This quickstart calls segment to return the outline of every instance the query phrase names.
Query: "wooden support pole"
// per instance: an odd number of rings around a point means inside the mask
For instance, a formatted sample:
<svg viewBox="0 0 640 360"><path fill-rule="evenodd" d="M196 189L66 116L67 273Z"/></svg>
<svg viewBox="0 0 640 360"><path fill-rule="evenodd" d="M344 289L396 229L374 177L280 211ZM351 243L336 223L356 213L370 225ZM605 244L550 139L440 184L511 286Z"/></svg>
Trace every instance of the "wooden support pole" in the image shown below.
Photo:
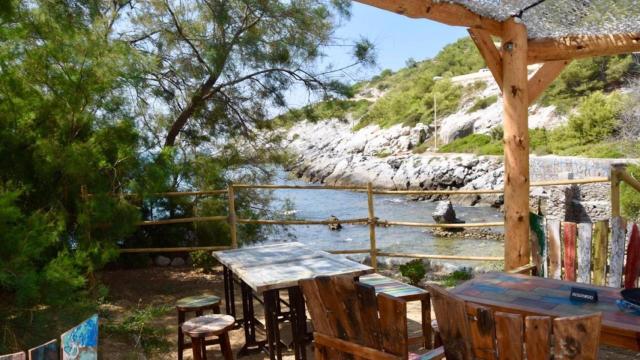
<svg viewBox="0 0 640 360"><path fill-rule="evenodd" d="M504 125L504 146L505 180L504 198L505 208L505 270L508 271L530 263L529 226L529 158L528 112L527 32L526 27L512 18L503 23L503 49L502 53L503 71Z"/></svg>
<svg viewBox="0 0 640 360"><path fill-rule="evenodd" d="M375 272L377 270L377 257L376 234L376 220L374 212L373 189L371 181L367 184L368 204L369 227L370 235L370 257L372 266Z"/></svg>
<svg viewBox="0 0 640 360"><path fill-rule="evenodd" d="M235 209L235 199L234 186L231 182L228 187L228 221L230 226L230 230L231 244L232 248L238 248L237 235L237 219Z"/></svg>
<svg viewBox="0 0 640 360"><path fill-rule="evenodd" d="M470 28L468 31L477 48L480 52L500 89L502 89L503 75L503 71L502 58L492 39L491 35L486 30Z"/></svg>
<svg viewBox="0 0 640 360"><path fill-rule="evenodd" d="M610 174L611 194L611 216L612 218L620 216L621 212L620 197L620 184L621 180L619 176L619 172L624 171L624 165L616 164L612 165Z"/></svg>
<svg viewBox="0 0 640 360"><path fill-rule="evenodd" d="M547 62L540 68L536 72L529 81L528 88L528 106L532 105L542 94L570 62L572 60L563 60L559 61L553 61Z"/></svg>

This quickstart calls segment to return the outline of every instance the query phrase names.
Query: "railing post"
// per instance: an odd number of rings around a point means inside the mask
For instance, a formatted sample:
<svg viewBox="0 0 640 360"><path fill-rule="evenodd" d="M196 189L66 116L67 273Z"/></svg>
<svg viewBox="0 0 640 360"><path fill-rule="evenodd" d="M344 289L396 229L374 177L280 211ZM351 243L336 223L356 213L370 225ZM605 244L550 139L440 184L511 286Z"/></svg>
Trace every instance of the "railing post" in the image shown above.
<svg viewBox="0 0 640 360"><path fill-rule="evenodd" d="M376 221L374 212L373 191L372 184L370 181L367 186L368 202L368 220L370 235L370 257L372 266L375 272L377 269L377 255L376 236L375 232L377 219Z"/></svg>
<svg viewBox="0 0 640 360"><path fill-rule="evenodd" d="M235 198L233 182L228 185L228 222L230 227L230 231L231 243L232 248L238 248L237 237L237 221L235 207Z"/></svg>
<svg viewBox="0 0 640 360"><path fill-rule="evenodd" d="M619 174L624 170L625 164L613 164L611 167L610 179L611 187L611 218L615 217L620 216L621 212L620 199L620 184L621 180Z"/></svg>

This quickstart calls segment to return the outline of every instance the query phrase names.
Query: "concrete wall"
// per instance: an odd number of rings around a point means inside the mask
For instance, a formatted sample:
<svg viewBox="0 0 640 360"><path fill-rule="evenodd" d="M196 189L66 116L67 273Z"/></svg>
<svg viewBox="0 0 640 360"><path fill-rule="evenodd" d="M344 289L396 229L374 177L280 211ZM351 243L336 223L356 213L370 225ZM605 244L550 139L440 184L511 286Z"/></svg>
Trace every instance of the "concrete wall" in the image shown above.
<svg viewBox="0 0 640 360"><path fill-rule="evenodd" d="M638 159L597 159L557 156L553 155L545 156L532 156L530 158L530 173L531 181L538 181L562 179L566 179L568 174L570 174L570 178L577 179L597 177L608 177L610 172L611 165L617 163L638 163Z"/></svg>

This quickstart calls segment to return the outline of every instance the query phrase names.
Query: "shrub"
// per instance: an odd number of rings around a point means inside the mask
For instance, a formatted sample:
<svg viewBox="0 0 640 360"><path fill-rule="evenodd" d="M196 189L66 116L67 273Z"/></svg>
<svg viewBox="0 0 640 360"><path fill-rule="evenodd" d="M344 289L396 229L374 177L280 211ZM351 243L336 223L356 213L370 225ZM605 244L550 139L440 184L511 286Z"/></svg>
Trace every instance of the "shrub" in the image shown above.
<svg viewBox="0 0 640 360"><path fill-rule="evenodd" d="M587 144L596 143L607 139L613 136L618 125L618 118L621 112L622 106L622 100L621 96L615 93L608 96L599 91L590 95L579 105L577 114L570 116L568 126L574 137L578 139L581 144Z"/></svg>
<svg viewBox="0 0 640 360"><path fill-rule="evenodd" d="M424 264L421 259L416 259L399 266L399 269L402 275L403 276L409 279L410 283L415 286L419 285L420 281L423 279L426 274L426 269Z"/></svg>
<svg viewBox="0 0 640 360"><path fill-rule="evenodd" d="M464 270L456 270L451 274L442 280L442 285L446 287L451 287L455 286L462 281L470 280L473 276L470 270Z"/></svg>
<svg viewBox="0 0 640 360"><path fill-rule="evenodd" d="M621 208L622 214L626 217L635 221L640 221L640 192L638 192L634 189L623 182L622 181L621 190ZM640 180L640 166L636 165L629 165L626 170L635 178Z"/></svg>
<svg viewBox="0 0 640 360"><path fill-rule="evenodd" d="M213 267L216 265L216 261L212 255L210 251L203 250L199 250L191 253L192 264L194 268L198 269L202 269L204 273L210 273L213 271Z"/></svg>
<svg viewBox="0 0 640 360"><path fill-rule="evenodd" d="M461 138L455 140L450 143L443 146L439 149L439 152L466 153L474 153L480 155L501 155L503 152L503 146L501 141L493 140L491 136L483 134L471 134L471 135Z"/></svg>
<svg viewBox="0 0 640 360"><path fill-rule="evenodd" d="M492 96L481 98L475 101L475 103L468 109L466 113L469 114L474 112L480 110L484 109L497 102L498 98L497 94Z"/></svg>

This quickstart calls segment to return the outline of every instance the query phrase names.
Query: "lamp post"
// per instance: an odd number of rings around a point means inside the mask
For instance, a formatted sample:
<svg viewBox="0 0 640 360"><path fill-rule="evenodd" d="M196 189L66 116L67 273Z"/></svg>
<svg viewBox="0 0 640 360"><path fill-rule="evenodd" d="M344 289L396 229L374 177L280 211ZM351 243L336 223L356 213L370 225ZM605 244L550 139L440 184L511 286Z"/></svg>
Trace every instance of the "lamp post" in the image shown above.
<svg viewBox="0 0 640 360"><path fill-rule="evenodd" d="M434 82L433 97L434 103L433 107L434 125L434 148L437 153L438 147L438 142L437 137L438 139L437 114L437 100L435 90L435 82L444 78L440 76L436 76L432 78Z"/></svg>

